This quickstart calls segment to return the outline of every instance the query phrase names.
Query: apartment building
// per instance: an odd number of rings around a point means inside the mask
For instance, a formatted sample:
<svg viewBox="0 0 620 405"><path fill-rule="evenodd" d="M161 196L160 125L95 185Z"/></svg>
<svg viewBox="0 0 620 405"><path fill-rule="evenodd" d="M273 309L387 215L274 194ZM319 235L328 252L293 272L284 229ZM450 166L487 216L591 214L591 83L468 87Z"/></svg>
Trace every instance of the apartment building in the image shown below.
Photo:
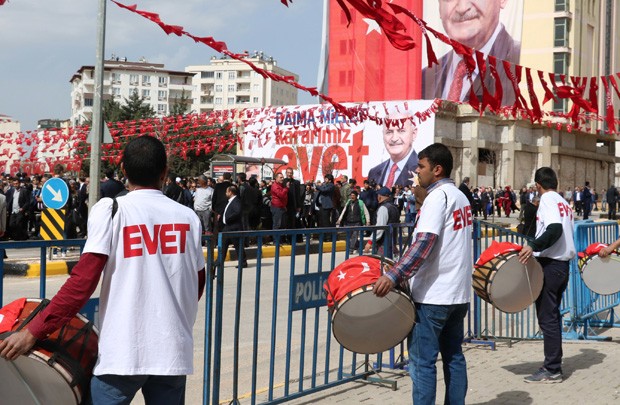
<svg viewBox="0 0 620 405"><path fill-rule="evenodd" d="M122 104L134 93L138 94L147 103L153 108L159 118L168 115L171 106L182 99L183 95L187 98L191 98L192 90L192 74L184 72L165 69L164 64L147 62L143 57L137 62L131 62L126 59L113 56L110 60L104 60L104 83L102 96L104 100L112 98ZM72 111L71 116L71 123L76 126L92 120L95 86L95 71L94 66L82 66L73 76L70 81L72 85L71 98Z"/></svg>
<svg viewBox="0 0 620 405"><path fill-rule="evenodd" d="M192 110L198 113L237 108L250 108L285 105L296 105L298 101L298 90L288 84L263 78L260 74L252 70L250 66L238 60L224 56L222 57L212 57L208 65L195 65L186 67L185 71L193 76L192 82L194 87ZM252 54L246 53L247 60L257 66L268 71L284 76L293 76L296 82L299 76L276 65L277 61L272 57L268 57L262 52L253 52Z"/></svg>

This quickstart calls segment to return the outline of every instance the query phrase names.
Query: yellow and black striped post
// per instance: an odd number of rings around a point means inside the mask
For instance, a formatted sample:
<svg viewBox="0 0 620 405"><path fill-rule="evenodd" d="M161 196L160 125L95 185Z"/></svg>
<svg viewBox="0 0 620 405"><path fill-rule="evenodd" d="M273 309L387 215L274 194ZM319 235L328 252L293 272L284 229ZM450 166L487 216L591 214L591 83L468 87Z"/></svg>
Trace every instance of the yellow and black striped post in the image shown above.
<svg viewBox="0 0 620 405"><path fill-rule="evenodd" d="M66 209L62 209L54 210L56 209L44 208L41 213L40 235L45 240L64 240L65 215Z"/></svg>

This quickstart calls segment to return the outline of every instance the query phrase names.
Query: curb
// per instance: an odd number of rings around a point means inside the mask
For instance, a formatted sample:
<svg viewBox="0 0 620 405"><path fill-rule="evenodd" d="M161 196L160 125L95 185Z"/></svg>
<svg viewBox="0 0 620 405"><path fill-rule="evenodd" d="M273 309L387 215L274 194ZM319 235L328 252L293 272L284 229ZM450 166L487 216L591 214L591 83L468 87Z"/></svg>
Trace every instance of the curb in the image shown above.
<svg viewBox="0 0 620 405"><path fill-rule="evenodd" d="M4 275L19 276L30 278L40 277L41 273L41 267L40 263L5 263L4 268ZM70 274L73 267L77 264L77 260L67 261L58 261L47 261L46 268L46 276ZM261 258L272 258L276 257L276 246L262 246ZM293 249L293 245L279 245L279 256L291 256ZM247 259L256 259L258 256L258 249L254 247L245 248ZM232 246L231 246L226 257L225 261L237 261L237 256ZM296 255L304 254L306 250L306 243L294 245ZM346 251L346 240L336 241L335 251ZM327 253L332 253L332 242L323 242L322 252ZM309 247L309 253L319 253L319 243L311 243ZM203 247L203 253L206 261L207 254L207 250ZM218 257L218 252L214 251L214 262Z"/></svg>

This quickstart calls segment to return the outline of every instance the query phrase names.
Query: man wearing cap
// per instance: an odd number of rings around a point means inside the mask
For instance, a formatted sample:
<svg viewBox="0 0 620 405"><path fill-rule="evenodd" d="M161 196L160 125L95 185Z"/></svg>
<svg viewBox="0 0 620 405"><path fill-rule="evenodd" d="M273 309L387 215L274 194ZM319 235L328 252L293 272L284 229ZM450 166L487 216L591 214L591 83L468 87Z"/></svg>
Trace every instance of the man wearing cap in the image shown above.
<svg viewBox="0 0 620 405"><path fill-rule="evenodd" d="M378 204L376 226L383 226L391 224L396 224L400 222L400 213L398 209L391 201L391 191L388 187L383 187L377 191L377 196ZM384 236L385 232L382 228L377 231L374 243L376 244L377 248L376 250L378 254L383 255L384 253ZM366 244L364 251L366 253L370 253L372 249L373 241L369 240ZM396 232L393 232L393 235L391 243L393 252L396 245Z"/></svg>
<svg viewBox="0 0 620 405"><path fill-rule="evenodd" d="M369 224L370 216L366 207L362 201L358 197L358 193L356 190L352 190L338 219L336 225L342 225L349 227L358 226L364 226ZM354 253L358 244L359 231L351 231L349 249L351 253Z"/></svg>

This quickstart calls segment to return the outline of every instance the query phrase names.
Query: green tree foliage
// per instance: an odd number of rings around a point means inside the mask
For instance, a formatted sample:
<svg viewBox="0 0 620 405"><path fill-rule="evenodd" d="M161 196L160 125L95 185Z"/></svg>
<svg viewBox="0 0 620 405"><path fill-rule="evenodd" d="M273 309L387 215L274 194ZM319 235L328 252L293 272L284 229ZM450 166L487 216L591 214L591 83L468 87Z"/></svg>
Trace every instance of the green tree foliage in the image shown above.
<svg viewBox="0 0 620 405"><path fill-rule="evenodd" d="M175 96L174 101L170 107L169 115L172 116L182 115L190 113L191 107L191 98L187 95L185 91L183 91L180 98Z"/></svg>
<svg viewBox="0 0 620 405"><path fill-rule="evenodd" d="M145 103L143 98L139 96L137 92L133 92L129 98L125 98L125 104L120 107L120 119L117 121L137 120L147 118L151 118L156 116L155 112L151 105Z"/></svg>

